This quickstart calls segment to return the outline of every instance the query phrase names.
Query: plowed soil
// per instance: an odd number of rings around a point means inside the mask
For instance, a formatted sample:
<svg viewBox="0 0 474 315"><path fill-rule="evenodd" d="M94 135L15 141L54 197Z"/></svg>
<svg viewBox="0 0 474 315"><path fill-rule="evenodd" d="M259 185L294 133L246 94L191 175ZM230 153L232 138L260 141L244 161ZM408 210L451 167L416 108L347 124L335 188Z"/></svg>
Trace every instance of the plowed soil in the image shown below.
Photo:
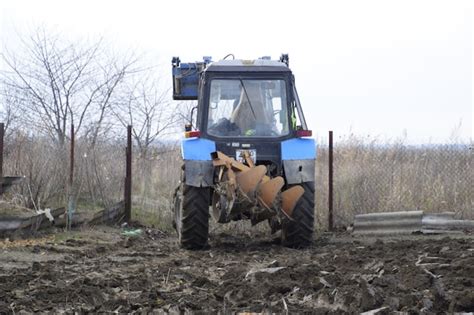
<svg viewBox="0 0 474 315"><path fill-rule="evenodd" d="M313 247L302 250L284 248L269 235L215 232L211 236L210 249L198 251L187 251L178 248L174 235L167 235L156 230L144 230L139 237L124 237L119 229L99 228L24 241L0 241L0 313L39 312L95 312L218 313L259 312L288 313L355 313L378 309L380 314L402 311L413 313L463 312L474 311L474 240L472 236L442 237L415 236L400 238L357 238L343 234L324 235L318 238Z"/></svg>

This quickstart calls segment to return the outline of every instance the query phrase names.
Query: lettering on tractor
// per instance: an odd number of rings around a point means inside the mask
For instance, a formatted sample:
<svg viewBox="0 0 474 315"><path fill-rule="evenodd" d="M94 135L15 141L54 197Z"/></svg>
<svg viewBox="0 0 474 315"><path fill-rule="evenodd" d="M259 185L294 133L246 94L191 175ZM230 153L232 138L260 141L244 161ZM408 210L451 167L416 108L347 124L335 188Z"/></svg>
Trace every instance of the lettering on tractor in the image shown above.
<svg viewBox="0 0 474 315"><path fill-rule="evenodd" d="M185 137L182 141L182 157L184 161L182 179L174 197L174 225L182 248L199 249L207 247L209 228L209 217L220 223L248 219L254 225L267 221L273 233L280 231L283 245L291 247L304 247L312 244L314 225L314 188L316 144L306 123L295 85L295 79L289 67L288 55L283 54L279 60L271 60L268 56L253 60L237 60L231 55L214 63L210 57L204 57L202 62L182 63L178 57L172 59L173 95L174 100L197 100L197 105L191 112L191 123L185 127Z"/></svg>

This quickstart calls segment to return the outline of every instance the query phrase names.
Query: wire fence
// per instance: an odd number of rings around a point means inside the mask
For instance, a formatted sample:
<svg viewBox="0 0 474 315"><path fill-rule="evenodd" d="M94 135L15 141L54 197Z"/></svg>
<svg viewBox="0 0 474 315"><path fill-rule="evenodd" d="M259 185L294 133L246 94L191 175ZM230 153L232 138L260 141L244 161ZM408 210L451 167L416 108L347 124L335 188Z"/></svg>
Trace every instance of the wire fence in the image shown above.
<svg viewBox="0 0 474 315"><path fill-rule="evenodd" d="M334 145L333 156L334 160L333 199L334 223L336 227L349 226L353 221L354 215L363 213L414 210L422 210L428 213L454 211L458 218L474 219L474 177L472 144L427 145L419 146L408 145L401 142L383 143L349 138L337 141ZM147 163L152 163L147 168L135 163L134 182L134 199L134 203L142 209L149 208L149 212L145 216L161 226L170 225L172 214L170 207L172 194L178 182L182 163L179 148L173 147L159 153ZM318 228L324 230L328 228L328 146L324 143L318 146L318 155L316 161L316 221ZM159 201L151 208L147 198Z"/></svg>
<svg viewBox="0 0 474 315"><path fill-rule="evenodd" d="M453 211L458 218L474 219L474 186L473 143L464 143L416 146L398 142L383 143L379 141L349 137L336 140L334 147L333 210L335 227L347 226L352 223L354 215L362 213L411 210L422 210L429 213ZM8 139L5 146L5 173L26 176L22 184L17 186L6 197L26 207L52 207L65 204L67 157L66 150L59 150L46 139L24 135L19 133ZM174 190L179 181L182 163L179 146L172 144L149 149L146 158L135 151L132 166L132 216L157 226L171 229L172 214L171 203ZM123 198L125 161L124 141L98 143L92 151L83 141L77 141L75 180L78 187L78 207L95 209L113 204ZM316 163L316 221L318 228L324 230L328 228L328 146L321 140Z"/></svg>
<svg viewBox="0 0 474 315"><path fill-rule="evenodd" d="M421 210L434 213L448 211L454 211L459 218L474 218L473 163L472 144L409 145L402 143L390 143L382 144L377 141L369 142L350 138L334 144L334 195L333 199L334 209L334 223L336 227L346 226L351 223L355 214L374 212ZM316 208L319 226L327 228L328 198L328 147L323 145L318 150L316 181L317 180Z"/></svg>

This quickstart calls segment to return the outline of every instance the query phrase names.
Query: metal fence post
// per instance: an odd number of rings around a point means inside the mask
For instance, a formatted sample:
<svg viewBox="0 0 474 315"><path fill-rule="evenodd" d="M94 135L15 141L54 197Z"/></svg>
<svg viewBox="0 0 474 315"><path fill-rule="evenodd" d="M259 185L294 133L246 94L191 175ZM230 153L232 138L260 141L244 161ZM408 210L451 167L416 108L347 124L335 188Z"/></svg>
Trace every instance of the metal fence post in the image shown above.
<svg viewBox="0 0 474 315"><path fill-rule="evenodd" d="M72 188L74 176L74 164L75 144L75 135L74 124L71 124L71 134L70 153L70 165L69 180L69 184L70 188Z"/></svg>
<svg viewBox="0 0 474 315"><path fill-rule="evenodd" d="M4 123L0 123L0 196L2 195L3 191L3 163L4 145Z"/></svg>
<svg viewBox="0 0 474 315"><path fill-rule="evenodd" d="M131 209L132 177L132 126L128 124L127 131L127 137L126 160L126 174L125 178L124 197L125 216L124 217L125 222L129 223L131 219Z"/></svg>
<svg viewBox="0 0 474 315"><path fill-rule="evenodd" d="M329 213L328 218L328 226L330 231L332 231L334 227L333 216L333 131L329 131L329 137L328 158L328 209Z"/></svg>
<svg viewBox="0 0 474 315"><path fill-rule="evenodd" d="M74 193L74 172L75 150L75 135L74 124L71 124L71 136L70 134L71 139L70 148L69 179L68 183L69 191L68 201L67 216L67 228L70 229L72 225L73 214L75 210L76 206Z"/></svg>

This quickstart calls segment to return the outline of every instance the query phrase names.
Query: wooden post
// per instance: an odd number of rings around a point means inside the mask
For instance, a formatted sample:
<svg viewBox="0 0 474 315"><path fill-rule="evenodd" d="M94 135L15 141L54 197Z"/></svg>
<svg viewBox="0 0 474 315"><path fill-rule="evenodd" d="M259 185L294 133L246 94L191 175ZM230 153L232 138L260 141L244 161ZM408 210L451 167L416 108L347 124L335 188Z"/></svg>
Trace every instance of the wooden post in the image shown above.
<svg viewBox="0 0 474 315"><path fill-rule="evenodd" d="M328 219L328 223L329 231L332 231L334 227L333 216L333 131L329 131L329 136L328 157L328 208L329 212Z"/></svg>
<svg viewBox="0 0 474 315"><path fill-rule="evenodd" d="M129 223L131 219L131 204L132 182L132 126L128 124L127 131L127 137L126 160L126 172L124 190L124 198L125 216L124 218L125 222Z"/></svg>

